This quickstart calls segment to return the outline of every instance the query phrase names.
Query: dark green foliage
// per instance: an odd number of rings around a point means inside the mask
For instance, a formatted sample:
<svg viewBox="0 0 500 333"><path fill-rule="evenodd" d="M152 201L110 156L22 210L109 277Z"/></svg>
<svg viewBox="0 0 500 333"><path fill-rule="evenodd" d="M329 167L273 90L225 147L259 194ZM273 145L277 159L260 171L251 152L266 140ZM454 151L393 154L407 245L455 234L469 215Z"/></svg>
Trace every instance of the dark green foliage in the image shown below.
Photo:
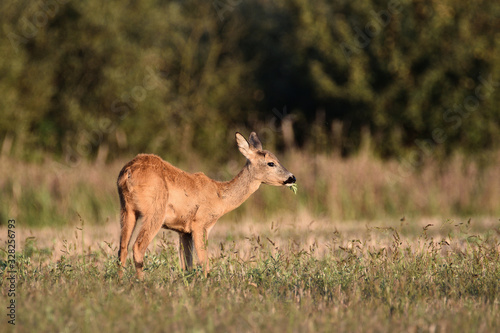
<svg viewBox="0 0 500 333"><path fill-rule="evenodd" d="M176 161L187 152L211 159L215 165L228 157L224 147L235 131L254 129L263 133L268 144L282 146L279 123L284 116L293 114L294 140L300 145L319 151L337 150L347 155L359 149L366 132L372 143L371 147L381 156L408 156L410 160L429 155L444 156L455 150L470 152L499 148L500 118L499 14L500 6L496 1L417 1L407 0L313 1L297 0L275 1L96 1L41 1L2 2L2 36L0 40L0 139L6 152L13 141L12 154L36 160L48 152L70 164L100 155L115 157L127 151L161 153Z"/></svg>

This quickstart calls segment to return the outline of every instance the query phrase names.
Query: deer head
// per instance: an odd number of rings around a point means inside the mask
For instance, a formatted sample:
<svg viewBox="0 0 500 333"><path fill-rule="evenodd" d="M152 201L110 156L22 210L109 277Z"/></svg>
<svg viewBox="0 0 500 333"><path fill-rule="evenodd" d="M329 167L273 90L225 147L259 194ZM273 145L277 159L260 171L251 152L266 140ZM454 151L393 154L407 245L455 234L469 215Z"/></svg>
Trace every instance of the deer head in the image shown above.
<svg viewBox="0 0 500 333"><path fill-rule="evenodd" d="M240 151L247 159L247 166L253 178L260 181L262 183L275 186L290 186L296 182L295 176L286 169L279 161L275 155L268 151L263 149L262 144L255 132L251 132L248 142L238 131L235 136L238 147Z"/></svg>

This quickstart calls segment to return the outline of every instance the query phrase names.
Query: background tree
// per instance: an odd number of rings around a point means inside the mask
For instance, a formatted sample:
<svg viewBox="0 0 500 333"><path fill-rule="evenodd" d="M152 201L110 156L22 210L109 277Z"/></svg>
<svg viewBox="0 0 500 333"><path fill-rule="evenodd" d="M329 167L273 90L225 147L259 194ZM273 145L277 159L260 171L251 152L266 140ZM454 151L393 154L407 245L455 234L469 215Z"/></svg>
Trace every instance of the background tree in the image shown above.
<svg viewBox="0 0 500 333"><path fill-rule="evenodd" d="M220 148L236 129L262 127L276 116L272 111L286 109L293 117L294 140L300 145L318 151L340 150L345 156L357 151L365 138L369 138L376 153L384 157L406 156L416 149L444 157L457 150L470 153L499 149L500 117L500 73L499 56L500 5L491 1L428 1L398 0L316 1L294 0L237 2L169 1L48 1L1 3L3 37L0 41L0 137L5 151L20 157L36 159L47 154L71 162L98 156L113 158L125 152L150 151L168 155L174 160L187 151L199 156L210 157L216 165L226 154ZM268 140L281 148L281 136Z"/></svg>

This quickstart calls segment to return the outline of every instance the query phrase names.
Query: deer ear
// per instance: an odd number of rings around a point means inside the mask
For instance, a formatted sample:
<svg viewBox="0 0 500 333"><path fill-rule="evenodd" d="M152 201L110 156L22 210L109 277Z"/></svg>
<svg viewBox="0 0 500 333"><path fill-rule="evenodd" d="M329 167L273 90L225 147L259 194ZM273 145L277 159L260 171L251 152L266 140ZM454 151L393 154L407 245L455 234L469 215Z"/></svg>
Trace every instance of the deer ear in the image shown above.
<svg viewBox="0 0 500 333"><path fill-rule="evenodd" d="M236 132L235 136L238 147L241 153L248 159L250 159L250 158L253 153L251 150L251 146L250 148L248 141L238 132Z"/></svg>
<svg viewBox="0 0 500 333"><path fill-rule="evenodd" d="M263 149L262 144L259 139L256 133L254 132L252 132L249 137L249 141L250 143L254 148L258 150L262 150Z"/></svg>

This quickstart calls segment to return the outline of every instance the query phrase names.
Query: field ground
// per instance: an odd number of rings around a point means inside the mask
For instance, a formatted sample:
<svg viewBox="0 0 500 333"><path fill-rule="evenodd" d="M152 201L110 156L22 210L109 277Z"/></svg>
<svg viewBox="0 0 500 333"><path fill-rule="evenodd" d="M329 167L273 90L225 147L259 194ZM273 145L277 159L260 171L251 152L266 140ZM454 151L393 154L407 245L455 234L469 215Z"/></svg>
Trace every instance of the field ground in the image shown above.
<svg viewBox="0 0 500 333"><path fill-rule="evenodd" d="M30 229L16 228L16 332L53 332L138 331L243 332L251 331L300 332L312 331L385 332L491 332L500 330L500 231L498 218L449 219L397 219L384 221L342 222L315 219L300 214L296 217L284 217L266 222L243 221L237 224L221 220L210 235L211 274L206 279L199 269L185 273L179 270L176 233L162 230L152 244L145 263L145 282L136 281L131 263L127 267L125 277L118 280L115 260L119 230L118 222L96 225L54 229ZM6 272L6 253L2 251L2 308L7 311L9 281ZM14 330L3 314L0 326L2 332ZM6 239L7 231L5 227L0 230L2 248L7 250Z"/></svg>

